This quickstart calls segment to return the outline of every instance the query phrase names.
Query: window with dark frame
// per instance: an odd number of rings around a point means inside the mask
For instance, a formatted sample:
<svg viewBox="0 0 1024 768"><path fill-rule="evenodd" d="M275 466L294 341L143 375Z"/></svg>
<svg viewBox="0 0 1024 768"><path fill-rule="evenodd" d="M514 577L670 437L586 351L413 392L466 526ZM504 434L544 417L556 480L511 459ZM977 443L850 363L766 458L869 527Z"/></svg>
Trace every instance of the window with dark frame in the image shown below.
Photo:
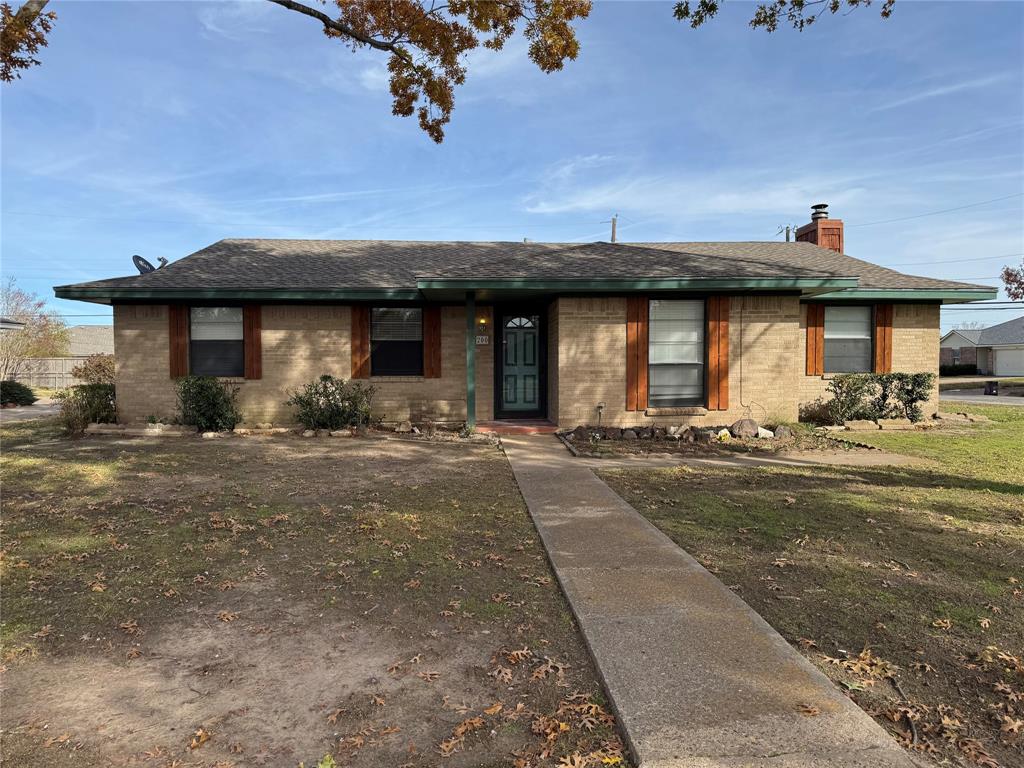
<svg viewBox="0 0 1024 768"><path fill-rule="evenodd" d="M824 312L824 373L866 373L873 371L873 323L872 306L826 306Z"/></svg>
<svg viewBox="0 0 1024 768"><path fill-rule="evenodd" d="M205 376L244 377L244 350L243 309L239 307L191 307L190 312L190 331L189 368L192 375Z"/></svg>
<svg viewBox="0 0 1024 768"><path fill-rule="evenodd" d="M370 364L372 376L423 376L423 313L420 307L387 307L371 309L370 345L371 351Z"/></svg>
<svg viewBox="0 0 1024 768"><path fill-rule="evenodd" d="M705 300L651 300L649 306L648 337L648 404L651 408L698 406L705 404Z"/></svg>

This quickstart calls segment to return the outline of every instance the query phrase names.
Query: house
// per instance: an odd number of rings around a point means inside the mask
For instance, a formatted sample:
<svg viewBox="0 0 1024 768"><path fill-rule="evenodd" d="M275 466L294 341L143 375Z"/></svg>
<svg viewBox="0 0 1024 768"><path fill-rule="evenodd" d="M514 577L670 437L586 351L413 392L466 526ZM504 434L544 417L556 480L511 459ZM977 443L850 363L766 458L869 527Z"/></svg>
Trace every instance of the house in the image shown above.
<svg viewBox="0 0 1024 768"><path fill-rule="evenodd" d="M954 329L943 336L940 342L940 365L976 365L978 374L1002 376L1024 376L1024 316L986 329Z"/></svg>
<svg viewBox="0 0 1024 768"><path fill-rule="evenodd" d="M26 324L20 321L5 317L0 317L0 332L5 331L13 331L20 330Z"/></svg>
<svg viewBox="0 0 1024 768"><path fill-rule="evenodd" d="M994 288L906 275L843 254L843 221L830 218L823 204L797 233L797 242L592 243L222 240L151 273L56 287L58 297L113 305L118 411L124 422L171 415L175 408L175 379L190 373L218 376L237 383L244 421L287 423L295 418L284 402L290 392L325 372L375 385L374 409L387 421L477 422L498 419L545 419L560 425L724 424L748 414L760 419L797 419L800 405L822 397L832 374L848 371L937 371L940 305L994 298Z"/></svg>

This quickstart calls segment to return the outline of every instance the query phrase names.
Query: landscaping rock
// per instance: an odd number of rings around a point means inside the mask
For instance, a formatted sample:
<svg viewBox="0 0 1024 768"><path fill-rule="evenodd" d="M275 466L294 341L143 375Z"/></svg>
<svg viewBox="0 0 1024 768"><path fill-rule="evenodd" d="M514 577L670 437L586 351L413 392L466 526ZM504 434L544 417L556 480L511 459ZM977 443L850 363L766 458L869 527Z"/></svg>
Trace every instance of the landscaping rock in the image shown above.
<svg viewBox="0 0 1024 768"><path fill-rule="evenodd" d="M394 431L397 433L408 433L412 432L413 427L410 421L406 420L401 422L396 426Z"/></svg>
<svg viewBox="0 0 1024 768"><path fill-rule="evenodd" d="M775 437L775 433L763 427L758 427L757 436L760 439L772 439Z"/></svg>
<svg viewBox="0 0 1024 768"><path fill-rule="evenodd" d="M814 431L819 434L824 433L828 433L841 432L845 431L845 427L841 425L827 425L823 426L815 427Z"/></svg>
<svg viewBox="0 0 1024 768"><path fill-rule="evenodd" d="M421 434L421 430L417 427L413 425L412 430L411 429L412 434L417 435Z"/></svg>
<svg viewBox="0 0 1024 768"><path fill-rule="evenodd" d="M644 427L639 429L637 433L640 440L651 439L653 436L653 430L648 427Z"/></svg>
<svg viewBox="0 0 1024 768"><path fill-rule="evenodd" d="M746 418L737 420L728 429L732 436L738 438L748 438L757 437L759 426L753 419Z"/></svg>
<svg viewBox="0 0 1024 768"><path fill-rule="evenodd" d="M638 438L637 432L631 429L625 429L622 433L622 440L637 440Z"/></svg>
<svg viewBox="0 0 1024 768"><path fill-rule="evenodd" d="M778 425L775 430L775 437L778 439L791 439L795 436L792 428L786 425Z"/></svg>
<svg viewBox="0 0 1024 768"><path fill-rule="evenodd" d="M912 430L915 428L913 423L909 419L903 418L897 418L893 419L879 419L877 423L879 428L883 430Z"/></svg>
<svg viewBox="0 0 1024 768"><path fill-rule="evenodd" d="M667 436L667 432L662 428L657 428L657 427L653 429L653 439L658 440L663 439Z"/></svg>
<svg viewBox="0 0 1024 768"><path fill-rule="evenodd" d="M988 423L992 421L992 419L986 416L979 414L963 414L969 422L976 423Z"/></svg>
<svg viewBox="0 0 1024 768"><path fill-rule="evenodd" d="M937 420L959 422L968 422L969 420L965 413L940 412L933 413L933 419Z"/></svg>
<svg viewBox="0 0 1024 768"><path fill-rule="evenodd" d="M228 433L212 431L208 431L200 434L203 439L216 439L224 437Z"/></svg>
<svg viewBox="0 0 1024 768"><path fill-rule="evenodd" d="M844 425L847 430L854 431L876 431L880 429L879 424L874 421L868 420L851 420L844 422Z"/></svg>
<svg viewBox="0 0 1024 768"><path fill-rule="evenodd" d="M273 428L273 424L269 422L264 422L260 423L257 423L256 426L257 429L268 430Z"/></svg>
<svg viewBox="0 0 1024 768"><path fill-rule="evenodd" d="M353 437L351 429L340 429L338 430L334 430L329 432L329 436L334 437Z"/></svg>
<svg viewBox="0 0 1024 768"><path fill-rule="evenodd" d="M701 431L693 428L686 428L676 433L676 438L682 442L692 444L698 441L698 437Z"/></svg>
<svg viewBox="0 0 1024 768"><path fill-rule="evenodd" d="M711 444L714 439L714 433L710 431L701 429L697 429L695 430L690 430L689 434L693 435L693 441L698 444Z"/></svg>
<svg viewBox="0 0 1024 768"><path fill-rule="evenodd" d="M609 427L604 429L604 439L613 440L618 440L622 438L622 429L614 427Z"/></svg>
<svg viewBox="0 0 1024 768"><path fill-rule="evenodd" d="M301 436L305 438L311 438L316 436L316 430L306 429L301 432Z"/></svg>
<svg viewBox="0 0 1024 768"><path fill-rule="evenodd" d="M569 434L568 439L575 443L583 443L589 441L591 436L590 431L583 425L577 427Z"/></svg>

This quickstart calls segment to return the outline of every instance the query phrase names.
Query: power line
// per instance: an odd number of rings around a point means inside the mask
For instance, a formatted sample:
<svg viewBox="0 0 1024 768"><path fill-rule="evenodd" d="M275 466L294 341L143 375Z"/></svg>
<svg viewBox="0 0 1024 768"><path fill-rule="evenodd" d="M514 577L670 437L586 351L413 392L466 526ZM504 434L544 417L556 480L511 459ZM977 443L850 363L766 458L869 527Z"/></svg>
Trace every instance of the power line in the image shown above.
<svg viewBox="0 0 1024 768"><path fill-rule="evenodd" d="M934 260L911 262L906 262L883 265L879 265L889 267L939 264L969 262L992 260L1001 259L999 260L1014 258L1020 256L1024 256L1024 253L1016 253L997 256L991 256L944 260Z"/></svg>
<svg viewBox="0 0 1024 768"><path fill-rule="evenodd" d="M899 222L963 210L1018 197L1024 196L1024 193L1016 193L1011 195L973 203L951 208L920 214L884 220L848 225L848 228L862 227Z"/></svg>

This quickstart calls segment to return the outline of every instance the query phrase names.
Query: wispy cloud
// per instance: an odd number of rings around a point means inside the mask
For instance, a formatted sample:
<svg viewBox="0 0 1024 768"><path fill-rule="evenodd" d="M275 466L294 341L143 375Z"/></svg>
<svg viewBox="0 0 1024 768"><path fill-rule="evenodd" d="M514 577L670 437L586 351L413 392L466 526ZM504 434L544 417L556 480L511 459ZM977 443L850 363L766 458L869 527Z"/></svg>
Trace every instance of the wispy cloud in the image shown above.
<svg viewBox="0 0 1024 768"><path fill-rule="evenodd" d="M982 77L969 79L924 89L895 100L872 107L868 112L876 112L894 109L926 100L936 98L966 91L982 89L1007 81L1008 76L1005 72Z"/></svg>
<svg viewBox="0 0 1024 768"><path fill-rule="evenodd" d="M253 0L225 0L212 4L204 4L198 10L197 17L205 33L235 41L251 39L253 31L264 31L268 28L261 23L272 9L269 3Z"/></svg>

